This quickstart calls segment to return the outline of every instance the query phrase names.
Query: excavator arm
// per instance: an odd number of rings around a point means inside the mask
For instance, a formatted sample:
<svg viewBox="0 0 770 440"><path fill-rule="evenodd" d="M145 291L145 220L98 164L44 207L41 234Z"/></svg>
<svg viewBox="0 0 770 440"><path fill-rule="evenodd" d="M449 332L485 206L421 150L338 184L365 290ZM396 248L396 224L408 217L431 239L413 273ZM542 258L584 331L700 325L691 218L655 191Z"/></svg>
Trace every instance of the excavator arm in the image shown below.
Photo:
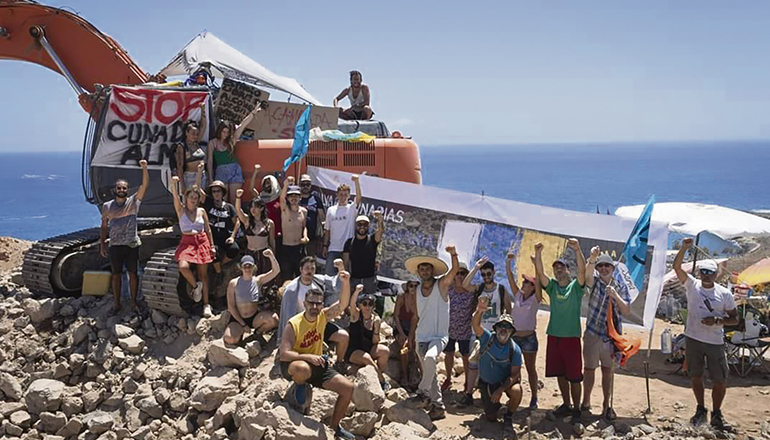
<svg viewBox="0 0 770 440"><path fill-rule="evenodd" d="M64 76L76 92L85 111L90 113L93 107L95 94L100 85L107 86L115 84L137 85L148 81L149 77L130 57L126 51L113 39L73 12L40 4L27 0L0 0L0 59L19 60L37 64L48 68Z"/></svg>

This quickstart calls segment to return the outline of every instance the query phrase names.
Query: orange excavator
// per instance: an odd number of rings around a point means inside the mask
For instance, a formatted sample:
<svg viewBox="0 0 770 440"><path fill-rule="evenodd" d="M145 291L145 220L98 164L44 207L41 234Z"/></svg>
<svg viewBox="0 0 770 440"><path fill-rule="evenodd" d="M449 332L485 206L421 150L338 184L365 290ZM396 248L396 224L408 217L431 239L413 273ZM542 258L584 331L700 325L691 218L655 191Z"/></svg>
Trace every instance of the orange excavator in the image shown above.
<svg viewBox="0 0 770 440"><path fill-rule="evenodd" d="M110 102L111 92L116 86L152 90L169 90L157 85L166 78L144 72L117 42L75 13L27 0L0 0L0 59L25 61L46 67L62 75L77 94L81 107L91 115L84 144L82 176L85 198L98 206L112 198L111 189L117 177L125 178L135 187L141 179L137 158L131 163L113 167L91 161L100 154L105 111ZM184 314L188 287L178 273L172 250L180 236L169 227L173 225L175 216L168 184L168 164L151 167L149 189L140 210L140 226L143 243L140 258L142 265L142 290L149 306L176 314ZM311 165L421 184L419 148L415 142L397 132L391 134L382 122L371 123L355 122L354 127L376 126L376 138L369 142L329 141L317 140L310 142L307 155L288 169L286 175L300 175ZM108 263L98 252L99 228L92 228L38 241L25 256L22 273L25 284L30 290L46 294L77 294L81 290L84 271L108 268ZM264 139L239 140L236 146L238 162L247 173L258 163L262 166L260 179L267 174L282 176L283 161L291 155L292 139ZM216 125L211 117L208 126Z"/></svg>

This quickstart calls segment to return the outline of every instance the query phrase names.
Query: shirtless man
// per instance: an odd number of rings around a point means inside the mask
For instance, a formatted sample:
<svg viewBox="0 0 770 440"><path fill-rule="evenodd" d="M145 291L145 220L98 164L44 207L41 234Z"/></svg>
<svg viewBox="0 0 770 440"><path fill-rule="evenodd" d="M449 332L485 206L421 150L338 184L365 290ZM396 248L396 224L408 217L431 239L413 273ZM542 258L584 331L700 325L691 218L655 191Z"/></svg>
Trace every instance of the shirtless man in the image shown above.
<svg viewBox="0 0 770 440"><path fill-rule="evenodd" d="M369 120L375 114L370 106L370 93L368 85L362 83L362 74L358 71L354 70L350 72L350 86L344 89L334 100L333 107L338 107L339 101L346 97L350 100L351 107L343 110L341 107L339 110L339 118L346 120Z"/></svg>
<svg viewBox="0 0 770 440"><path fill-rule="evenodd" d="M283 240L280 250L280 258L281 272L283 280L292 279L299 275L300 261L305 255L305 246L308 241L306 224L307 216L307 209L300 206L301 193L299 187L294 186L294 177L288 177L284 183L279 197L280 203Z"/></svg>

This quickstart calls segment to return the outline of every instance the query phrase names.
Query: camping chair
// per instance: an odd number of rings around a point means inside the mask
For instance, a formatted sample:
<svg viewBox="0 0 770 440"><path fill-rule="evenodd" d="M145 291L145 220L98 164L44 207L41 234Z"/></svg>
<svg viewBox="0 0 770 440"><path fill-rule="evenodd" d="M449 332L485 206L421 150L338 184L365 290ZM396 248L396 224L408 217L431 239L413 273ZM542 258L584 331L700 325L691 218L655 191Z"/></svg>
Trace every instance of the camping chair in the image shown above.
<svg viewBox="0 0 770 440"><path fill-rule="evenodd" d="M770 348L770 341L759 338L748 338L739 343L735 343L730 340L726 340L726 353L729 365L732 366L738 376L745 377L757 366L769 374L770 370L764 361L764 355Z"/></svg>

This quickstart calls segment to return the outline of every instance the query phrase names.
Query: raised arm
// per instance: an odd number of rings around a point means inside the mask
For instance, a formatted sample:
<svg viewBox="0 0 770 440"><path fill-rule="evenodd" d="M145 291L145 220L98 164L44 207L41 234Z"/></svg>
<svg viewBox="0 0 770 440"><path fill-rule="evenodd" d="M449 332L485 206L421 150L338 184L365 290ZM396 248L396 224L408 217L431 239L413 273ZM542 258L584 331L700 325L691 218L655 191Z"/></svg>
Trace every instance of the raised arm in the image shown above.
<svg viewBox="0 0 770 440"><path fill-rule="evenodd" d="M473 314L472 321L472 327L473 331L477 338L480 338L484 331L484 330L481 324L481 320L483 315L487 309L489 300L488 297L482 296L478 298L477 307Z"/></svg>
<svg viewBox="0 0 770 440"><path fill-rule="evenodd" d="M373 330L372 341L373 345L376 347L376 345L380 343L381 320L380 317L375 314L373 326Z"/></svg>
<svg viewBox="0 0 770 440"><path fill-rule="evenodd" d="M242 207L242 202L241 198L243 194L243 189L236 189L235 211L239 221L243 224L245 228L248 228L250 225L249 217L243 212Z"/></svg>
<svg viewBox="0 0 770 440"><path fill-rule="evenodd" d="M585 269L585 276L586 286L590 288L594 286L595 268L596 262L599 256L600 252L599 246L594 246L591 250Z"/></svg>
<svg viewBox="0 0 770 440"><path fill-rule="evenodd" d="M243 132L254 118L256 114L261 110L261 101L250 114L248 114L243 120L236 128L231 138L233 143L237 143L241 136Z"/></svg>
<svg viewBox="0 0 770 440"><path fill-rule="evenodd" d="M205 167L204 163L200 162L197 166L196 177L195 184L198 190L200 197L199 204L201 205L205 202L206 196L206 192L201 186L202 178L202 174Z"/></svg>
<svg viewBox="0 0 770 440"><path fill-rule="evenodd" d="M360 183L360 179L359 175L354 174L351 178L355 185L356 191L355 202L357 207L360 207L362 202L362 193Z"/></svg>
<svg viewBox="0 0 770 440"><path fill-rule="evenodd" d="M538 303L542 303L543 299L542 287L538 277L536 275L535 292L536 298ZM534 255L533 254L530 258L534 267L536 259Z"/></svg>
<svg viewBox="0 0 770 440"><path fill-rule="evenodd" d="M536 277L541 287L546 287L550 282L550 278L546 275L543 266L542 257L543 243L537 243L534 248L535 250L535 263Z"/></svg>
<svg viewBox="0 0 770 440"><path fill-rule="evenodd" d="M285 179L285 180L279 194L279 202L281 211L284 212L288 210L288 206L286 200L288 188L289 186L294 184L294 179L291 175Z"/></svg>
<svg viewBox="0 0 770 440"><path fill-rule="evenodd" d="M513 271L511 267L511 263L514 259L516 255L511 252L508 252L506 260L506 272L510 288L513 295L517 294L519 290L518 285L516 281L516 275Z"/></svg>
<svg viewBox="0 0 770 440"><path fill-rule="evenodd" d="M209 175L209 179L213 181L215 175L214 172L214 166L213 157L215 148L215 144L213 140L209 142L209 148L206 149L205 158L206 156L206 169Z"/></svg>
<svg viewBox="0 0 770 440"><path fill-rule="evenodd" d="M568 246L573 249L576 255L577 273L577 280L581 286L585 286L586 280L586 263L585 258L581 249L580 248L578 240L574 238L570 238L568 241Z"/></svg>
<svg viewBox="0 0 770 440"><path fill-rule="evenodd" d="M363 287L363 285L358 285L355 290L350 299L350 302L347 308L350 315L350 322L356 322L359 318L360 310L358 309L357 302L358 297L362 290L363 289L359 290L358 287Z"/></svg>
<svg viewBox="0 0 770 440"><path fill-rule="evenodd" d="M185 170L184 166L185 152L185 148L184 144L180 143L176 145L176 164L177 162L176 171L176 176L181 178L184 174ZM183 178L180 183L181 187L181 191L183 194L186 190L186 188Z"/></svg>
<svg viewBox="0 0 770 440"><path fill-rule="evenodd" d="M349 272L343 270L338 273L339 280L341 281L341 290L339 300L324 310L327 318L327 320L335 320L346 308L347 310L350 300L350 276ZM335 265L339 265L338 261L341 263L340 259L335 260Z"/></svg>
<svg viewBox="0 0 770 440"><path fill-rule="evenodd" d="M688 274L682 269L682 265L684 258L686 252L693 246L693 242L692 238L685 238L680 249L676 255L673 264L673 268L676 274L679 281L684 284L688 278Z"/></svg>
<svg viewBox="0 0 770 440"><path fill-rule="evenodd" d="M143 159L138 162L142 170L142 183L137 192L136 196L137 200L142 201L144 197L149 186L149 175L147 165L148 165L147 160Z"/></svg>
<svg viewBox="0 0 770 440"><path fill-rule="evenodd" d="M205 135L207 125L206 104L207 100L205 100L200 104L201 112L200 121L198 133L198 143L202 140Z"/></svg>
<svg viewBox="0 0 770 440"><path fill-rule="evenodd" d="M333 103L333 107L338 107L339 101L345 98L349 92L349 87L344 89L340 92L340 94L335 97Z"/></svg>
<svg viewBox="0 0 770 440"><path fill-rule="evenodd" d="M489 260L487 256L484 256L475 263L473 267L463 281L463 288L469 291L473 289L472 281L475 275L480 269L481 266L485 264Z"/></svg>
<svg viewBox="0 0 770 440"><path fill-rule="evenodd" d="M373 214L377 222L377 226L374 234L374 238L377 243L380 243L382 239L382 236L385 230L385 226L383 214L381 210L375 210Z"/></svg>
<svg viewBox="0 0 770 440"><path fill-rule="evenodd" d="M182 208L179 195L178 188L180 184L180 180L179 176L173 176L172 179L171 190L172 188L172 197L175 209L178 219L181 219L182 213Z"/></svg>
<svg viewBox="0 0 770 440"><path fill-rule="evenodd" d="M445 302L449 300L448 289L452 282L455 276L459 270L459 263L458 254L454 246L447 246L445 250L451 257L451 266L449 272L443 276L438 280L439 290Z"/></svg>
<svg viewBox="0 0 770 440"><path fill-rule="evenodd" d="M255 186L257 176L261 168L261 165L257 164L254 166L254 170L250 179L249 186L253 195L253 196L258 197L259 195L259 190L258 192Z"/></svg>
<svg viewBox="0 0 770 440"><path fill-rule="evenodd" d="M279 275L280 271L280 267L278 262L274 254L271 249L266 249L261 253L268 258L271 264L271 270L264 274L257 276L256 279L257 283L261 286L265 285Z"/></svg>

